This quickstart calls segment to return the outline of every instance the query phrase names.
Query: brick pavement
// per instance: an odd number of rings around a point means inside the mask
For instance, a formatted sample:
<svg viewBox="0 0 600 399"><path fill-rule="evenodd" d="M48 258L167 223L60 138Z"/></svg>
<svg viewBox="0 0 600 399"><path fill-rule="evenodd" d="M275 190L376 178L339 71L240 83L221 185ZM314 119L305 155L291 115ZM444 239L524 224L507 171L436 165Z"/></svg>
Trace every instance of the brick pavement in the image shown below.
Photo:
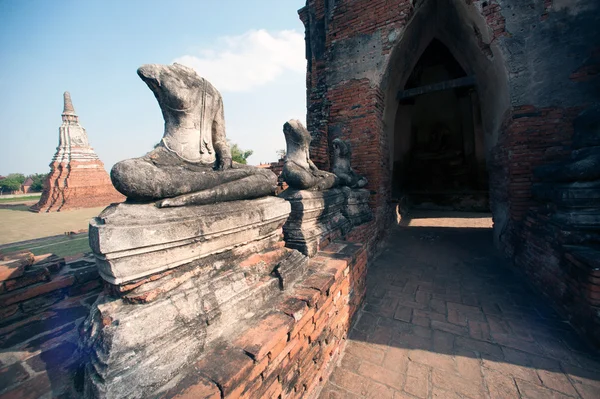
<svg viewBox="0 0 600 399"><path fill-rule="evenodd" d="M491 229L449 229L426 227L399 228L391 233L386 249L371 265L368 274L367 297L350 334L344 355L322 391L320 398L574 398L600 398L600 357L584 343L568 324L528 287L522 276L508 268L508 262L493 249Z"/></svg>

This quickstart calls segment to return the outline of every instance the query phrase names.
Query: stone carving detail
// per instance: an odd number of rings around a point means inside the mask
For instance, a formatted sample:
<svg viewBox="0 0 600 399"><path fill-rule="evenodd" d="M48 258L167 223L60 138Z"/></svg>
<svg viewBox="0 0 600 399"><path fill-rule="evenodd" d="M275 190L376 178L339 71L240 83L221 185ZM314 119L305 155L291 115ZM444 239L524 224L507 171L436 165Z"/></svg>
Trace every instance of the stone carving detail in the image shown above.
<svg viewBox="0 0 600 399"><path fill-rule="evenodd" d="M95 255L99 271L104 280L112 284L121 285L195 261L228 251L248 242L275 237L278 229L285 223L290 211L290 205L281 199L272 196L259 199L180 208L158 209L151 204L132 204L124 203L108 207L97 217L91 220L89 229L90 245Z"/></svg>
<svg viewBox="0 0 600 399"><path fill-rule="evenodd" d="M283 129L287 147L286 158L282 174L284 181L292 188L302 190L310 190L319 191L328 189L338 185L338 179L334 174L319 170L310 159L309 154L309 147L311 140L310 134L300 121L296 120L290 120L284 124Z"/></svg>
<svg viewBox="0 0 600 399"><path fill-rule="evenodd" d="M223 102L220 94L207 80L198 76L193 69L178 64L168 65L142 65L137 73L153 92L160 106L165 122L164 136L156 148L142 157L119 162L112 169L111 176L114 186L130 200L141 201L157 201L157 207L170 207L207 204L260 197L273 194L277 183L275 175L270 171L232 162L229 145L226 140Z"/></svg>
<svg viewBox="0 0 600 399"><path fill-rule="evenodd" d="M346 197L346 204L342 211L343 215L350 221L353 226L357 226L373 220L373 215L369 205L370 191L363 189L351 189L347 187L342 187Z"/></svg>
<svg viewBox="0 0 600 399"><path fill-rule="evenodd" d="M332 141L333 149L333 163L332 172L338 177L340 185L347 186L351 188L361 188L367 185L368 181L365 177L358 174L351 167L351 147L349 142L337 138Z"/></svg>
<svg viewBox="0 0 600 399"><path fill-rule="evenodd" d="M314 256L318 250L323 248L332 241L345 236L353 227L343 213L347 203L347 199L343 189L337 188L323 191L297 190L288 188L279 195L291 204L291 213L283 228L285 242L287 247L295 249L308 256Z"/></svg>

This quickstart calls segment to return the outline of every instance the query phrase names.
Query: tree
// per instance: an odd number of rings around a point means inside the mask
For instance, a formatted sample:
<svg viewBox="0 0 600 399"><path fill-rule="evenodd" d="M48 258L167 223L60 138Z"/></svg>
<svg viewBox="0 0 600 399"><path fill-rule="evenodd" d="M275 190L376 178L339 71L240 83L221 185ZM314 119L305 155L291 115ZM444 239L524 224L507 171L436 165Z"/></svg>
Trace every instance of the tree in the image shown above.
<svg viewBox="0 0 600 399"><path fill-rule="evenodd" d="M46 179L48 174L33 174L28 177L32 179L31 191L42 191L44 182Z"/></svg>
<svg viewBox="0 0 600 399"><path fill-rule="evenodd" d="M25 180L25 176L20 173L12 173L7 176L4 179L0 180L0 185L1 191L6 191L10 192L20 190L22 184Z"/></svg>
<svg viewBox="0 0 600 399"><path fill-rule="evenodd" d="M284 149L280 149L276 151L277 154L279 158L277 159L285 159L286 154L286 150Z"/></svg>
<svg viewBox="0 0 600 399"><path fill-rule="evenodd" d="M245 150L241 149L238 145L234 143L234 144L230 143L230 149L233 161L242 164L247 164L247 158L253 154L253 150Z"/></svg>

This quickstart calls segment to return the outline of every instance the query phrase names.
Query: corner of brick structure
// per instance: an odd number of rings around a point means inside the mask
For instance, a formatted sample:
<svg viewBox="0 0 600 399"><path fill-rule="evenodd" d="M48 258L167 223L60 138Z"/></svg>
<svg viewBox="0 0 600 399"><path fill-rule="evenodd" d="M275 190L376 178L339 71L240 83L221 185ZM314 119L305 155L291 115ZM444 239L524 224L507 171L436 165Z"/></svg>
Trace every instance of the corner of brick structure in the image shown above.
<svg viewBox="0 0 600 399"><path fill-rule="evenodd" d="M335 240L309 260L309 272L278 300L272 311L252 322L249 326L224 340L202 355L196 364L196 369L167 393L166 397L188 398L203 397L246 398L273 397L314 398L332 371L344 348L352 319L364 299L366 287L367 258L365 245Z"/></svg>
<svg viewBox="0 0 600 399"><path fill-rule="evenodd" d="M598 281L588 252L597 247L598 239L589 239L597 226L565 226L555 222L558 206L552 201L533 197L532 187L539 183L535 169L567 160L574 154L592 150L592 143L584 149L572 147L573 125L578 115L598 103L600 53L595 39L600 33L597 21L598 5L589 4L589 8L562 5L548 0L533 7L517 1L479 1L428 0L417 2L405 0L339 2L309 0L299 12L306 34L308 128L313 135L311 154L320 168L328 169L331 140L340 137L353 144L352 166L368 178L375 221L349 232L348 240L377 243L395 215L391 202L393 137L398 102L395 97L405 86L419 58L434 39L438 39L476 82L484 141L482 152L489 179L489 198L494 221L494 239L497 245L557 309L561 310L577 327L598 344L596 331L600 322L598 307ZM563 26L579 26L577 32L564 30ZM598 188L590 188L585 195L596 195Z"/></svg>

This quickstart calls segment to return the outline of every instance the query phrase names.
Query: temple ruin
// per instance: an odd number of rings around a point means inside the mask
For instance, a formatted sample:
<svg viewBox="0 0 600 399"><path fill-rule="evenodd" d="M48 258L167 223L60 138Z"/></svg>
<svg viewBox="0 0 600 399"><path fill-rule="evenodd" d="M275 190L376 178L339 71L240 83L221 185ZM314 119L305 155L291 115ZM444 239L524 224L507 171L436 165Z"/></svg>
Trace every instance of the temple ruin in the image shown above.
<svg viewBox="0 0 600 399"><path fill-rule="evenodd" d="M44 184L42 195L39 202L29 209L36 212L56 212L72 209L97 207L123 201L124 197L116 191L112 185L102 162L98 157L89 143L86 131L79 123L79 118L75 112L69 92L64 92L64 107L62 115L62 123L59 129L59 144L50 164L50 172Z"/></svg>
<svg viewBox="0 0 600 399"><path fill-rule="evenodd" d="M464 1L452 0L342 1L311 0L298 12L306 27L308 128L312 135L311 153L316 166L330 168L330 149L334 138L348 139L354 147L353 166L368 177L376 223L364 226L366 240L376 244L393 220L394 209L492 210L496 246L502 250L579 330L598 343L600 323L598 274L599 242L598 174L599 129L598 97L600 56L597 48L599 8L593 1ZM563 168L571 168L571 173L557 173Z"/></svg>

